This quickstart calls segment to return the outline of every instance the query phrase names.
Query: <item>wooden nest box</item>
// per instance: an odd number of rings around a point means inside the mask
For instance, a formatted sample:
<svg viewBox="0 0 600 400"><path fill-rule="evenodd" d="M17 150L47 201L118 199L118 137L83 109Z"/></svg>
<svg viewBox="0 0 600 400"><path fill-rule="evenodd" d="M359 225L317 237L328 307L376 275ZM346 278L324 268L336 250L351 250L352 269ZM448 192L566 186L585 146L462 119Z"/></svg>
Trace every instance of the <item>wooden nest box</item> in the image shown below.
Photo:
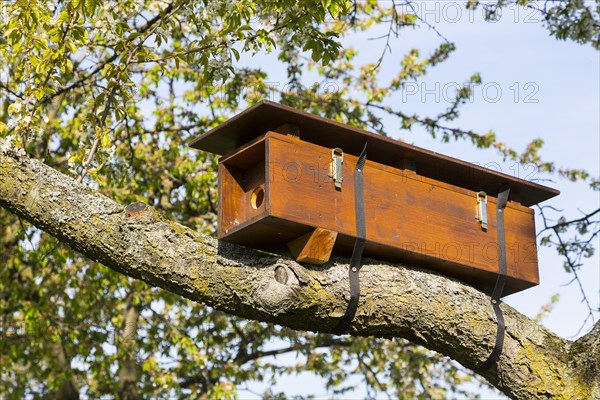
<svg viewBox="0 0 600 400"><path fill-rule="evenodd" d="M277 252L288 247L299 262L318 264L327 262L332 252L346 256L351 255L357 232L353 176L358 158L366 143L368 151L364 171L365 256L422 266L460 279L489 292L498 276L499 240L496 206L501 185L510 185L510 196L504 210L506 277L505 295L539 284L534 215L531 206L560 194L556 190L288 107L268 101L261 101L191 142L191 147L221 155L219 166L218 239L260 249Z"/></svg>

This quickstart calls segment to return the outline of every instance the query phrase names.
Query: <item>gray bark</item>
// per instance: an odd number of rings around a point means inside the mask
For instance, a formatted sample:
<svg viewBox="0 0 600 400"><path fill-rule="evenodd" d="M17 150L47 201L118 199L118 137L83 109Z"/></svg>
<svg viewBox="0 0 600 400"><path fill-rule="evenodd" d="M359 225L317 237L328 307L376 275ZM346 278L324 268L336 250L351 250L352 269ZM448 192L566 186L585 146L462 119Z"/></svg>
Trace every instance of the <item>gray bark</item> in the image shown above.
<svg viewBox="0 0 600 400"><path fill-rule="evenodd" d="M219 242L167 219L150 207L138 204L126 208L17 150L9 149L0 139L0 205L56 237L84 255L119 272L221 310L247 318L276 323L295 329L331 333L347 306L349 292L347 259L336 259L321 267L304 267L289 258ZM493 348L496 329L495 316L488 296L458 281L421 269L367 259L361 271L362 292L357 314L349 329L351 335L404 338L453 358L471 370L485 360ZM504 349L497 364L482 375L509 397L520 399L544 398L562 398L577 399L600 398L600 328L597 324L593 331L578 341L572 342L559 337L507 305L502 304L507 327Z"/></svg>
<svg viewBox="0 0 600 400"><path fill-rule="evenodd" d="M140 312L139 308L133 304L133 297L130 293L128 300L123 322L120 346L121 359L120 362L119 379L120 383L119 396L120 400L133 400L138 398L137 391L137 365L135 356L136 352L136 340L139 316Z"/></svg>
<svg viewBox="0 0 600 400"><path fill-rule="evenodd" d="M56 362L57 372L64 374L71 370L70 361L63 344L62 339L60 339L59 342L50 344L51 350ZM71 379L63 377L59 388L53 397L57 400L79 400L80 396L78 391Z"/></svg>

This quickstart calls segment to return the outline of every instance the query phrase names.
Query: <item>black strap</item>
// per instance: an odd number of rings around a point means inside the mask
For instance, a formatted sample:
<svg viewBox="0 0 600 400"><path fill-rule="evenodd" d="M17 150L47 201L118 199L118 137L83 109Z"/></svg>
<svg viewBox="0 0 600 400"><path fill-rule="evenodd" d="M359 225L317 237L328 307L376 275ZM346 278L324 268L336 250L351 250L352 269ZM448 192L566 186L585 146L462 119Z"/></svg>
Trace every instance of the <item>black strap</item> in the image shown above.
<svg viewBox="0 0 600 400"><path fill-rule="evenodd" d="M360 294L360 287L359 274L366 237L366 230L364 200L364 182L363 171L365 163L367 151L367 142L365 145L358 159L354 173L355 217L356 217L356 238L350 262L349 270L350 292L350 298L349 303L345 312L334 331L337 335L345 332L353 319L357 310Z"/></svg>
<svg viewBox="0 0 600 400"><path fill-rule="evenodd" d="M496 216L498 243L498 256L499 270L497 280L491 296L491 300L495 313L497 321L497 331L495 344L494 348L488 358L481 364L477 367L476 371L480 373L483 372L496 363L501 353L503 348L505 329L505 324L502 311L500 307L500 301L506 281L507 272L506 251L505 229L504 222L504 210L507 203L510 190L510 186L506 183L499 188L497 201Z"/></svg>

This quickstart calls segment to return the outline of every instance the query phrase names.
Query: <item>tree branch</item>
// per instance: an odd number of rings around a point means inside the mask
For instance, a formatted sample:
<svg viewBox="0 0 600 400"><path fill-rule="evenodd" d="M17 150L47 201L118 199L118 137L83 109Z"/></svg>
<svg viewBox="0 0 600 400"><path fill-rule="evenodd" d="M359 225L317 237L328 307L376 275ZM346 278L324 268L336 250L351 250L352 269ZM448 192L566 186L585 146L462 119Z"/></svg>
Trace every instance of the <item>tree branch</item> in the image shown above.
<svg viewBox="0 0 600 400"><path fill-rule="evenodd" d="M136 350L136 341L138 322L140 311L138 306L134 305L133 298L133 294L130 293L127 300L127 306L122 326L122 331L120 344L122 357L120 360L119 381L119 398L123 400L134 400L138 398L137 391L137 368L135 356Z"/></svg>
<svg viewBox="0 0 600 400"><path fill-rule="evenodd" d="M60 338L58 342L54 342L50 344L51 352L56 362L57 372L67 375L67 373L71 371L70 360L67 354L62 338ZM61 378L62 381L58 390L54 395L54 398L58 400L79 400L79 393L72 380L66 376Z"/></svg>
<svg viewBox="0 0 600 400"><path fill-rule="evenodd" d="M43 98L40 104L44 104L61 95L73 89L81 86L85 84L85 82L103 70L104 67L117 59L121 54L115 51L112 55L99 62L93 70L76 81L68 85L57 90L52 94ZM166 16L172 12L176 2L172 2L168 5L139 29L137 32L141 34L145 33L152 28Z"/></svg>
<svg viewBox="0 0 600 400"><path fill-rule="evenodd" d="M82 166L82 169L79 175L76 179L77 183L81 183L87 174L88 170L91 165L93 161L94 156L98 148L101 138L97 132L92 145L92 146ZM103 113L99 122L103 130L105 128L106 120L109 114L116 92L117 85L111 89L107 101L104 107Z"/></svg>
<svg viewBox="0 0 600 400"><path fill-rule="evenodd" d="M84 186L37 160L31 159L21 150L13 149L0 138L0 205L56 237L84 255L122 273L223 311L251 319L276 323L295 329L332 333L347 305L349 288L347 260L337 259L322 267L306 268L290 259L217 241L165 218L152 208L139 203L124 207ZM352 335L388 337L402 337L453 358L472 370L488 356L494 344L497 325L488 295L455 280L422 270L366 259L361 272L362 293L357 314L349 329ZM503 303L507 331L503 352L496 366L484 373L484 377L507 395L517 399L556 398L600 398L600 374L595 373L599 359L599 325L588 335L586 343L595 343L591 352L582 349L580 343L562 339ZM274 271L280 265L288 275L287 284L277 282Z"/></svg>
<svg viewBox="0 0 600 400"><path fill-rule="evenodd" d="M587 214L580 218L558 223L554 225L548 226L546 223L544 229L537 233L537 235L548 230L553 230L555 231L560 228L565 227L576 224L582 222L589 222L591 218L600 212L600 208ZM543 210L539 206L544 221L548 221L543 214Z"/></svg>

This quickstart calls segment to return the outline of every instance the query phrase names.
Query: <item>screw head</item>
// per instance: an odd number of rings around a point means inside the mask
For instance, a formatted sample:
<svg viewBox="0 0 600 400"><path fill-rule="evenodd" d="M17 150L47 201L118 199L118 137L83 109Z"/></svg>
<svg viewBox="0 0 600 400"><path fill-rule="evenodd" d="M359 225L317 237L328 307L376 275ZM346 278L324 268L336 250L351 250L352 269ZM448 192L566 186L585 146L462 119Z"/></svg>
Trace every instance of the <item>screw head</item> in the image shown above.
<svg viewBox="0 0 600 400"><path fill-rule="evenodd" d="M352 271L355 272L357 272L357 268L356 267L352 267Z"/></svg>

